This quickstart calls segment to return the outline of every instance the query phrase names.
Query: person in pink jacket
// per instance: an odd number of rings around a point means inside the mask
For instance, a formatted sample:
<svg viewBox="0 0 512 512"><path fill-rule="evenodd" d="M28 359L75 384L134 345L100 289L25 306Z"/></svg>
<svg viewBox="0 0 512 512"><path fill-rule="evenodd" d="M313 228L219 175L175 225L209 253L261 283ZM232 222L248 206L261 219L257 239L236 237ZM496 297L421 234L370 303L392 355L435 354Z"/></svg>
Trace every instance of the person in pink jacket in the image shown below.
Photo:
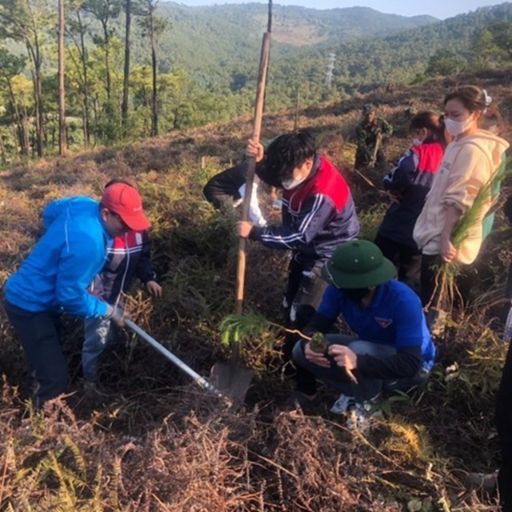
<svg viewBox="0 0 512 512"><path fill-rule="evenodd" d="M426 198L425 204L415 224L413 236L422 253L421 286L422 301L425 306L429 304L435 291L437 269L442 262L456 262L469 265L477 258L483 239L483 221L493 203L493 197L489 190L488 197L484 197L461 243L456 248L452 241L452 236L459 221L472 206L481 189L489 183L499 168L504 153L510 144L490 131L479 129L478 124L480 118L492 101L485 91L475 86L462 86L446 96L444 103L446 129L453 138L452 142L447 146L440 168L433 181L432 187Z"/></svg>

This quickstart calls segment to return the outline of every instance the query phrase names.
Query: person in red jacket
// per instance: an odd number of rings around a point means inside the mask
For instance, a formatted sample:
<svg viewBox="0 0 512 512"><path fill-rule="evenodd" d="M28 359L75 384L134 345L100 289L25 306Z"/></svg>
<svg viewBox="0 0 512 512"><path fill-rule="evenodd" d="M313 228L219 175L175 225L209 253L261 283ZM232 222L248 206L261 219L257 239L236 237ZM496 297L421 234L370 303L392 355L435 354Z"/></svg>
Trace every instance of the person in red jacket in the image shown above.
<svg viewBox="0 0 512 512"><path fill-rule="evenodd" d="M90 287L91 293L116 308L120 306L122 293L126 293L129 289L134 277L138 277L145 286L150 294L156 297L161 297L162 289L156 279L156 273L152 264L150 254L151 244L147 230L137 231L129 230L121 235L114 237L112 246L107 249L107 259L102 272L95 277ZM82 370L85 390L98 392L97 382L100 357L107 345L114 342L117 332L110 318L93 317L84 319L85 336L82 351ZM135 188L130 181L123 179L112 179L105 188L118 183L125 184Z"/></svg>
<svg viewBox="0 0 512 512"><path fill-rule="evenodd" d="M338 245L348 240L356 239L359 232L359 224L350 189L340 171L324 156L318 154L315 140L311 133L305 131L278 136L269 146L266 154L261 144L250 141L247 150L248 156L255 157L258 164L257 173L261 180L272 186L283 189L282 200L282 224L259 227L241 220L238 225L239 236L257 241L269 248L292 251L292 256L289 268L288 284L284 299L288 325L301 330L314 315L327 284L320 278L320 270ZM304 369L298 367L296 375L298 390L306 394L313 394L316 389L315 378ZM296 336L287 336L283 350L285 364L290 360Z"/></svg>
<svg viewBox="0 0 512 512"><path fill-rule="evenodd" d="M414 226L425 202L425 198L440 167L446 145L444 123L438 114L426 110L414 116L410 124L410 135L412 139L412 146L398 161L397 165L384 177L384 188L394 196L395 200L388 209L378 231L375 242L385 256L397 266L399 279L419 291L421 267L421 253L412 236Z"/></svg>

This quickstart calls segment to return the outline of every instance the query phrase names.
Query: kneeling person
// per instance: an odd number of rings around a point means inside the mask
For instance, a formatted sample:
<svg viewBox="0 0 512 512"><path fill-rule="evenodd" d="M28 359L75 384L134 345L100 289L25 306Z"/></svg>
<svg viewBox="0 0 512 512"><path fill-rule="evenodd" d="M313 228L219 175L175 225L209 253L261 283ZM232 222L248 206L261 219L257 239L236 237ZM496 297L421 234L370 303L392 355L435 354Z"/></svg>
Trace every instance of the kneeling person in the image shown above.
<svg viewBox="0 0 512 512"><path fill-rule="evenodd" d="M206 200L210 203L217 209L225 209L229 210L237 207L241 205L245 194L245 188L249 163L245 161L235 167L229 168L213 176L207 183L203 189L203 194ZM252 223L260 227L265 227L267 223L261 211L259 204L257 195L259 180L255 177L250 200L249 215Z"/></svg>
<svg viewBox="0 0 512 512"><path fill-rule="evenodd" d="M351 408L360 420L365 419L368 401L376 398L383 389L406 391L413 386L425 382L434 363L436 351L427 328L420 300L411 288L395 279L396 273L395 267L372 242L362 240L348 242L338 247L323 269L323 277L330 283L315 316L306 331L327 333L340 314L357 336L326 335L327 347L323 353L316 352L310 342L300 341L294 346L293 357L296 363L343 394L335 405L337 410L332 412L345 412ZM305 400L313 400L316 396L304 396Z"/></svg>

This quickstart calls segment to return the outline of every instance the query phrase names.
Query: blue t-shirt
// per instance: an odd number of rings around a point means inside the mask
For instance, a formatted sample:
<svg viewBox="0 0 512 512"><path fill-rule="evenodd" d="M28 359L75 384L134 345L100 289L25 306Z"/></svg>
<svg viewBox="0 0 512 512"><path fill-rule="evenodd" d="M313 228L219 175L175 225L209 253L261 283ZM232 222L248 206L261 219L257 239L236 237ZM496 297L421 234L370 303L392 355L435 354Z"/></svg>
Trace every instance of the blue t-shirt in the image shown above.
<svg viewBox="0 0 512 512"><path fill-rule="evenodd" d="M420 346L423 359L423 368L430 370L434 363L436 350L427 327L425 317L419 297L409 286L396 280L390 280L376 288L371 304L365 308L344 296L341 290L331 285L326 290L317 313L334 321L340 314L361 340L392 346L396 349Z"/></svg>

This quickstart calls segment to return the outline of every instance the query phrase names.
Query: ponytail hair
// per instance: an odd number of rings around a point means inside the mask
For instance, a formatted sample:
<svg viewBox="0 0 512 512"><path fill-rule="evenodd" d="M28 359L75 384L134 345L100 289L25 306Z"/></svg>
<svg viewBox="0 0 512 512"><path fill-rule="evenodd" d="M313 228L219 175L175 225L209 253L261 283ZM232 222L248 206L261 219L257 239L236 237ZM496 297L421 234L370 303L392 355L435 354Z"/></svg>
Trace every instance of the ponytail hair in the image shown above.
<svg viewBox="0 0 512 512"><path fill-rule="evenodd" d="M496 107L491 106L487 108L478 121L478 126L482 129L491 131L498 135L503 129L504 125L503 118L499 111Z"/></svg>
<svg viewBox="0 0 512 512"><path fill-rule="evenodd" d="M425 140L425 142L438 142L445 146L447 145L447 141L445 135L444 117L432 111L422 111L414 116L411 120L409 130L418 130L424 128L428 130L429 134Z"/></svg>

